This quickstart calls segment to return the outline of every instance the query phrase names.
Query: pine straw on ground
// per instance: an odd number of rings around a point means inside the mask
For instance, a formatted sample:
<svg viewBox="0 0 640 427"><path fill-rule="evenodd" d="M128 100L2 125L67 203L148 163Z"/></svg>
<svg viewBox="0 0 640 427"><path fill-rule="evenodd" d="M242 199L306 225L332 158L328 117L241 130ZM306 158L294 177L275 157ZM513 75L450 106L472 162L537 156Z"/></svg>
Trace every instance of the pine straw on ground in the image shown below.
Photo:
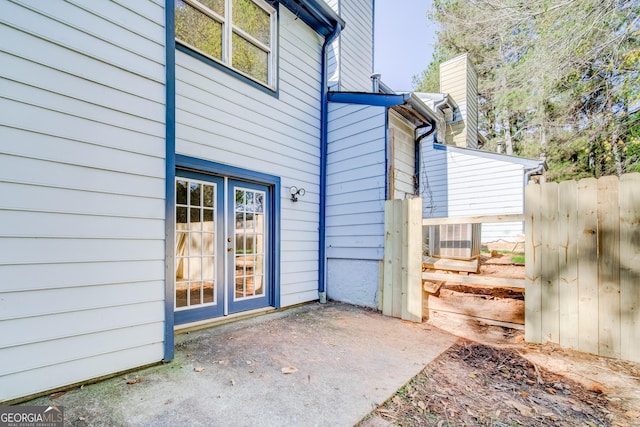
<svg viewBox="0 0 640 427"><path fill-rule="evenodd" d="M615 422L622 410L604 396L600 390L590 390L571 380L536 366L520 355L516 349L508 348L502 349L465 340L461 340L433 362L389 400L372 412L371 416L376 416L392 424L406 426L592 426L633 425Z"/></svg>

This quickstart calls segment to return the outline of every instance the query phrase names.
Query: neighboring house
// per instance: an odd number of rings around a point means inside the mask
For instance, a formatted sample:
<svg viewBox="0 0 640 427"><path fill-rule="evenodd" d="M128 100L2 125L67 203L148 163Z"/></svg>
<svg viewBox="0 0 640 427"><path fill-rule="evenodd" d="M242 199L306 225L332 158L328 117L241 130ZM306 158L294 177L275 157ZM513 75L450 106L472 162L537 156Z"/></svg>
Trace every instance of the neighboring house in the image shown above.
<svg viewBox="0 0 640 427"><path fill-rule="evenodd" d="M472 149L434 143L430 141L424 141L422 148L421 194L423 198L423 216L427 218L503 214L520 214L524 212L524 186L532 172L540 173L541 165L539 161ZM485 243L500 241L513 242L523 241L522 235L524 231L522 222L510 223L482 224L481 241Z"/></svg>
<svg viewBox="0 0 640 427"><path fill-rule="evenodd" d="M231 1L162 0L64 1L7 0L0 3L0 166L0 358L0 402L6 402L174 357L173 331L225 316L281 308L326 297L325 240L352 233L350 229L330 230L328 210L335 206L333 184L344 182L333 165L326 165L329 124L325 80L336 90L362 90L370 85L373 38L373 0L332 1L330 6L321 0L235 1L231 17ZM332 152L332 163L341 160Z"/></svg>
<svg viewBox="0 0 640 427"><path fill-rule="evenodd" d="M440 64L440 89L443 93L435 94L419 93L415 94L428 105L438 117L436 140L428 138L422 142L421 153L420 194L423 199L423 214L424 218L501 214L520 214L524 212L524 187L532 174L541 174L545 166L543 161L535 160L478 150L478 141L483 139L478 132L477 74L468 56L464 54ZM482 224L481 239L483 243L498 241L516 242L522 240L523 222L512 223Z"/></svg>

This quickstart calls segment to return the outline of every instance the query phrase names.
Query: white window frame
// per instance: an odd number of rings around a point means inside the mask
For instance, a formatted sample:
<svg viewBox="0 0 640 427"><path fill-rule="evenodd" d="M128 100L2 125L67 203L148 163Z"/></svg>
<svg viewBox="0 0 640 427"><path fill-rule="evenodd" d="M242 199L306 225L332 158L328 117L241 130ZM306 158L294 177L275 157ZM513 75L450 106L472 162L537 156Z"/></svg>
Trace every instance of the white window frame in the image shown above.
<svg viewBox="0 0 640 427"><path fill-rule="evenodd" d="M233 25L233 19L232 0L224 0L225 16L220 15L197 0L181 0L185 3L201 12L209 18L222 25L222 50L221 59L213 57L203 52L196 47L176 38L178 42L206 57L263 86L266 86L272 90L276 90L276 64L277 20L277 10L267 3L261 0L249 0L270 15L270 36L269 47L241 29ZM261 50L267 53L267 82L261 81L238 69L233 67L232 63L233 53L233 33L238 35Z"/></svg>

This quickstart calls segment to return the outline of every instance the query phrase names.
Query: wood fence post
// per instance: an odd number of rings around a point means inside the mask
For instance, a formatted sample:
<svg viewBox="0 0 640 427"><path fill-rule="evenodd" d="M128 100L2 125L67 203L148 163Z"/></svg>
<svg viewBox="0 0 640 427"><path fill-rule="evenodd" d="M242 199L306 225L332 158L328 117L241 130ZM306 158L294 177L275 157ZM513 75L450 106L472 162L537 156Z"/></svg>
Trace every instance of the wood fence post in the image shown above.
<svg viewBox="0 0 640 427"><path fill-rule="evenodd" d="M422 284L421 280L422 252L422 202L420 198L406 200L393 200L385 202L385 236L382 309L384 315L400 318L416 322L422 322Z"/></svg>
<svg viewBox="0 0 640 427"><path fill-rule="evenodd" d="M413 199L403 200L403 216L403 233L402 292L402 319L414 322L422 322L422 208L422 198L415 198Z"/></svg>
<svg viewBox="0 0 640 427"><path fill-rule="evenodd" d="M394 266L394 256L400 248L396 246L401 243L400 235L400 231L396 225L397 221L396 216L399 200L390 200L385 202L384 231L384 266L383 277L384 281L383 285L382 304L382 311L385 316L393 316L394 284L395 279L394 275L395 271Z"/></svg>

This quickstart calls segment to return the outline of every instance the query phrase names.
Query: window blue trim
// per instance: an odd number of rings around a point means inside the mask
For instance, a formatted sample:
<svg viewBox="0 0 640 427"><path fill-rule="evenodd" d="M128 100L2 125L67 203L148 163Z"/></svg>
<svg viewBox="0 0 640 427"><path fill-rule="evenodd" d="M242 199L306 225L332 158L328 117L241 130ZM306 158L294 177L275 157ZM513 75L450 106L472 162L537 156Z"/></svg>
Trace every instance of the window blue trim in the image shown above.
<svg viewBox="0 0 640 427"><path fill-rule="evenodd" d="M195 51L177 41L175 44L176 49L221 71L226 73L251 86L265 93L273 96L277 98L279 97L279 75L276 69L276 88L273 89L257 82L249 78L229 67ZM279 67L279 57L276 61L276 67Z"/></svg>
<svg viewBox="0 0 640 427"><path fill-rule="evenodd" d="M184 170L224 177L265 185L270 187L271 206L273 206L273 211L269 227L270 234L273 238L270 243L272 265L270 267L270 277L272 285L270 305L276 308L281 308L280 291L280 273L281 229L281 183L280 177L211 161L178 154L175 157L175 167Z"/></svg>
<svg viewBox="0 0 640 427"><path fill-rule="evenodd" d="M164 361L171 361L174 357L174 274L173 270L175 238L173 228L175 221L175 135L175 68L174 15L173 0L165 0L165 9L166 64L165 73L166 78L165 87L166 104L165 123L166 132L165 151L165 319L164 342Z"/></svg>
<svg viewBox="0 0 640 427"><path fill-rule="evenodd" d="M173 35L175 48L176 49L221 71L236 78L241 81L269 95L279 98L279 80L280 76L279 72L280 62L280 45L279 38L280 16L279 3L267 2L276 10L276 24L274 30L275 34L276 46L273 53L276 57L274 66L275 70L269 70L275 74L274 81L274 89L248 77L221 62L216 61L211 58L196 51L178 41L175 40L175 31ZM172 14L174 14L172 9Z"/></svg>

